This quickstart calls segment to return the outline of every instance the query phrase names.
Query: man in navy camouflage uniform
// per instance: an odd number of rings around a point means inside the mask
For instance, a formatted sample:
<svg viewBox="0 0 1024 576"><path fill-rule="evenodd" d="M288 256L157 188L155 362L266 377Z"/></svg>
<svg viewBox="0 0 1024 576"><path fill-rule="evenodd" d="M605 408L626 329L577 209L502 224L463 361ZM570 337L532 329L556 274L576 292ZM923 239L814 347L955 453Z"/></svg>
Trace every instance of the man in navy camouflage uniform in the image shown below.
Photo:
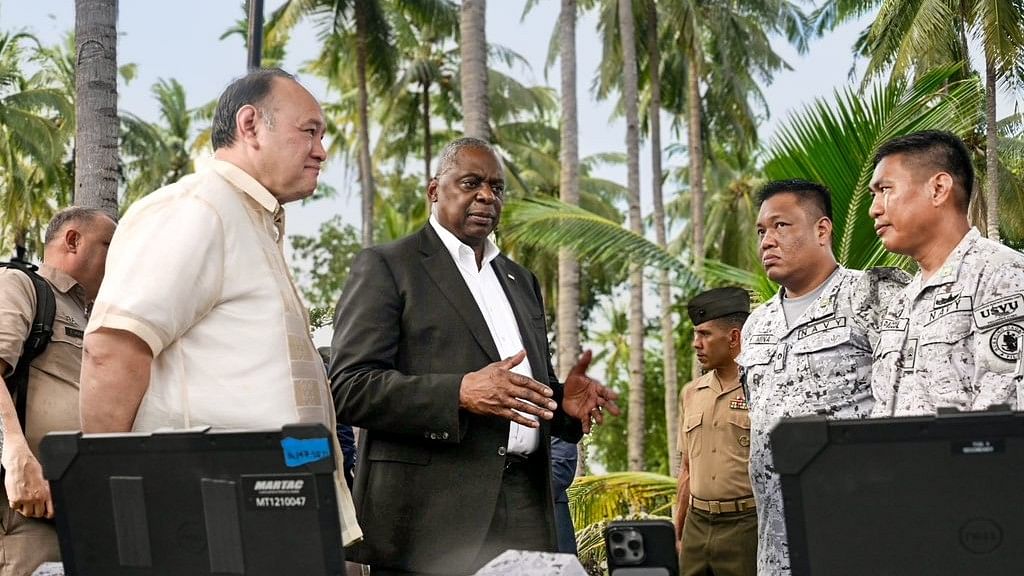
<svg viewBox="0 0 1024 576"><path fill-rule="evenodd" d="M889 299L906 283L908 276L899 270L876 269L865 272L843 268L837 264L832 249L831 199L827 188L808 181L791 180L768 183L759 193L760 210L757 222L760 255L768 277L781 285L779 292L753 312L743 328L742 352L737 361L745 369L751 427L750 476L758 512L758 575L763 576L789 576L790 566L780 482L773 463L769 435L780 418L820 413L831 418L863 418L869 416L873 402L871 388L872 350L877 341L877 324Z"/></svg>
<svg viewBox="0 0 1024 576"><path fill-rule="evenodd" d="M932 414L940 407L953 407L963 410L983 410L994 404L1021 405L1021 348L1024 331L1024 255L983 236L969 224L967 214L974 178L969 153L961 140L948 132L923 131L889 141L878 150L870 188L873 198L870 210L879 236L887 250L912 257L921 268L912 281L893 301L883 319L872 384L877 400L875 416Z"/></svg>

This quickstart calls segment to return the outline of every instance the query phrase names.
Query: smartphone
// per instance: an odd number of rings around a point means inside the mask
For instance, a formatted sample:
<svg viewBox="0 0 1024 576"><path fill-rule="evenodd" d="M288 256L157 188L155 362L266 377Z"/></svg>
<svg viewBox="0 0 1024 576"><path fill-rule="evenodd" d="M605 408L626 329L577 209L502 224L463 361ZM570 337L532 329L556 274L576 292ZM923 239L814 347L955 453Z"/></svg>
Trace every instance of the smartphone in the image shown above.
<svg viewBox="0 0 1024 576"><path fill-rule="evenodd" d="M616 521L609 523L605 530L605 538L609 576L678 576L678 563L673 523L666 520L633 520L631 521Z"/></svg>

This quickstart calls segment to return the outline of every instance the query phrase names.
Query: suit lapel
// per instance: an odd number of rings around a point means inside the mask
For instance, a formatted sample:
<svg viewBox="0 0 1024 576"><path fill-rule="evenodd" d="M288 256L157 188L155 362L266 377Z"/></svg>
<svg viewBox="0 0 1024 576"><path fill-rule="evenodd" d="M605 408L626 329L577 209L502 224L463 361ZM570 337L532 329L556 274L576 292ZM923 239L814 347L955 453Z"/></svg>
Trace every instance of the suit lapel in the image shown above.
<svg viewBox="0 0 1024 576"><path fill-rule="evenodd" d="M456 264L436 233L429 224L420 231L420 250L423 255L422 263L427 273L456 312L460 315L470 332L492 362L500 360L499 353L484 319Z"/></svg>
<svg viewBox="0 0 1024 576"><path fill-rule="evenodd" d="M516 319L518 329L536 380L543 382L540 372L544 370L547 364L533 337L536 328L533 327L529 311L536 307L535 300L532 290L527 286L528 279L519 277L511 270L503 256L499 256L492 261L492 267L509 301Z"/></svg>

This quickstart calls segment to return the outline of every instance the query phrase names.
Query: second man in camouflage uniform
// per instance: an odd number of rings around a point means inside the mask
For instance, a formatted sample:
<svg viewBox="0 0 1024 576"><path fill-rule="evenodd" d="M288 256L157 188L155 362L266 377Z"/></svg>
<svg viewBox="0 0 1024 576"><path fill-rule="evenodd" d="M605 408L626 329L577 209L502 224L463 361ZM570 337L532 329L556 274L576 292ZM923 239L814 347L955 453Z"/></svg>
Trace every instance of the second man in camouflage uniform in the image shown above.
<svg viewBox="0 0 1024 576"><path fill-rule="evenodd" d="M1024 342L1024 255L982 236L968 223L967 213L974 177L969 152L957 136L946 132L922 131L884 143L875 157L876 166L871 184L873 199L870 210L879 236L888 250L913 257L921 270L891 304L882 324L881 341L876 356L873 386L878 401L875 416L932 414L938 407L953 407L963 410L983 410L994 404L1007 404L1015 408L1021 406L1021 346Z"/></svg>

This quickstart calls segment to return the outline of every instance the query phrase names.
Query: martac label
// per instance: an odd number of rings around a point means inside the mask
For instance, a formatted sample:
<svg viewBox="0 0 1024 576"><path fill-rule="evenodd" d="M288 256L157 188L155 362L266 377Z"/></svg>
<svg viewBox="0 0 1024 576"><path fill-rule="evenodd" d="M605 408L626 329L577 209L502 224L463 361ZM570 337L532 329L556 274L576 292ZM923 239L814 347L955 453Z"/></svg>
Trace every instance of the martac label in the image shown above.
<svg viewBox="0 0 1024 576"><path fill-rule="evenodd" d="M317 508L317 500L315 480L314 476L308 474L280 475L247 476L243 477L244 492L247 503L249 509L262 510L312 510Z"/></svg>

